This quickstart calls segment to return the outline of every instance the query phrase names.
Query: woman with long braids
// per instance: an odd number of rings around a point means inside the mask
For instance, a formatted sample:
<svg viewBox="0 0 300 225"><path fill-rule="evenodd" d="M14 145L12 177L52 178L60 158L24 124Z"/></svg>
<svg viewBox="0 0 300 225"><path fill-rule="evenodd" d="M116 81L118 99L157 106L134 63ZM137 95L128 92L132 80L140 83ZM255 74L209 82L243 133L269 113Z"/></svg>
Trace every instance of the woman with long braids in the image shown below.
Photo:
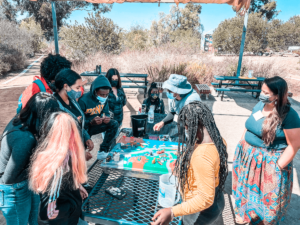
<svg viewBox="0 0 300 225"><path fill-rule="evenodd" d="M50 115L49 119L45 123L42 128L38 146L33 156L30 168L30 186L33 191L40 194L41 199L40 210L40 217L44 224L57 225L77 225L81 213L82 199L87 197L87 192L81 185L87 181L87 171L85 157L85 150L81 139L81 135L78 129L77 124L71 115L63 112L58 112Z"/></svg>
<svg viewBox="0 0 300 225"><path fill-rule="evenodd" d="M178 124L179 136L178 159L175 165L174 173L178 178L181 194L183 199L183 203L172 207L163 209L156 213L153 219L152 225L163 225L168 224L174 217L183 216L183 225L203 225L212 224L222 212L225 206L223 191L228 172L227 165L227 161L228 155L226 149L226 143L222 138L216 125L212 114L208 107L203 103L199 102L192 102L182 108L179 115Z"/></svg>
<svg viewBox="0 0 300 225"><path fill-rule="evenodd" d="M243 136L236 149L233 164L233 196L235 200L235 206L236 222L240 224L249 223L263 225L278 225L283 219L291 198L293 179L293 160L300 146L300 121L299 116L296 111L292 108L287 98L288 88L286 81L280 77L276 77L265 79L260 96L260 102L254 107L251 115L246 122L246 129Z"/></svg>

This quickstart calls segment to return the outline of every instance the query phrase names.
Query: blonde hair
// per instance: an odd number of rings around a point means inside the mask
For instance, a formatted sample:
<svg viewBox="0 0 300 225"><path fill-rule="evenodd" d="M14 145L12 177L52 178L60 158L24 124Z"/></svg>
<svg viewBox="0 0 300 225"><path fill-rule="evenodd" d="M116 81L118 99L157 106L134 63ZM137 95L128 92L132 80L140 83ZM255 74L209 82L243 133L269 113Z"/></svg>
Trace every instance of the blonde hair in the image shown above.
<svg viewBox="0 0 300 225"><path fill-rule="evenodd" d="M87 181L87 171L85 157L85 151L81 137L75 121L68 113L58 112L51 115L43 128L41 140L32 158L29 175L30 183L30 188L37 193L43 193L49 190L50 185L52 182L52 186L57 186L60 179L64 172L63 171L65 165L70 157L71 160L74 189L79 188L79 185Z"/></svg>

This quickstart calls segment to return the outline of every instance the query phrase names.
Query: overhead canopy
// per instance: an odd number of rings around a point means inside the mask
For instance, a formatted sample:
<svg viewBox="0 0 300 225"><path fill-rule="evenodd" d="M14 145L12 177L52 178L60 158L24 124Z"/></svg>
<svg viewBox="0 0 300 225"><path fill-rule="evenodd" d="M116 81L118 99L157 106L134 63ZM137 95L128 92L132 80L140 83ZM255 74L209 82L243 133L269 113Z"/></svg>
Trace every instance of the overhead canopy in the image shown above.
<svg viewBox="0 0 300 225"><path fill-rule="evenodd" d="M228 4L236 7L237 12L238 11L244 6L245 10L248 10L251 0L52 0L55 1L84 1L92 3L103 3L108 4L117 3L132 2L151 3L159 2L162 3L176 3L177 5L180 3L187 3L191 2L196 3L207 3L224 4ZM32 1L38 1L36 0L29 0Z"/></svg>

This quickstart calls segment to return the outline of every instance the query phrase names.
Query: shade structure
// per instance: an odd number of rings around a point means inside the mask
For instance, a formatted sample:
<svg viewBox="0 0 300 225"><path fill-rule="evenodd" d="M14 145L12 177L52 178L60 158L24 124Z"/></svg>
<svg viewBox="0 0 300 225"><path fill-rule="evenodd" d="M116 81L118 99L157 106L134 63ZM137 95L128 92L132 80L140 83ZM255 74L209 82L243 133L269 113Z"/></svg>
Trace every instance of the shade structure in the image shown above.
<svg viewBox="0 0 300 225"><path fill-rule="evenodd" d="M133 2L142 3L154 3L158 2L163 3L176 3L177 5L180 3L185 3L185 4L190 2L197 3L216 4L228 4L236 7L237 12L238 11L243 7L246 9L244 10L248 10L251 0L53 0L54 2L61 1L85 1L91 3L97 4L102 3L108 4L117 3ZM38 1L36 0L29 0L32 1Z"/></svg>

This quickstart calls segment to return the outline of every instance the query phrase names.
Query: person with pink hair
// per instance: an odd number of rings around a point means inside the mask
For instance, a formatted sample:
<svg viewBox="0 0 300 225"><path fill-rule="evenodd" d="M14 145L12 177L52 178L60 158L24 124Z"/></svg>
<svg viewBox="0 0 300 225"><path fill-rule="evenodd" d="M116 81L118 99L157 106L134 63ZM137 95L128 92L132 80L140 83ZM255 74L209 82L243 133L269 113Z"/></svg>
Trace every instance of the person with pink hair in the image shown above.
<svg viewBox="0 0 300 225"><path fill-rule="evenodd" d="M44 224L67 225L76 225L81 215L82 200L89 195L81 185L87 181L87 170L85 158L85 151L78 126L73 118L69 114L62 112L55 112L49 116L49 118L45 123L40 131L41 135L37 148L32 158L30 168L29 179L30 188L35 192L40 194L41 201L40 208L40 218Z"/></svg>

